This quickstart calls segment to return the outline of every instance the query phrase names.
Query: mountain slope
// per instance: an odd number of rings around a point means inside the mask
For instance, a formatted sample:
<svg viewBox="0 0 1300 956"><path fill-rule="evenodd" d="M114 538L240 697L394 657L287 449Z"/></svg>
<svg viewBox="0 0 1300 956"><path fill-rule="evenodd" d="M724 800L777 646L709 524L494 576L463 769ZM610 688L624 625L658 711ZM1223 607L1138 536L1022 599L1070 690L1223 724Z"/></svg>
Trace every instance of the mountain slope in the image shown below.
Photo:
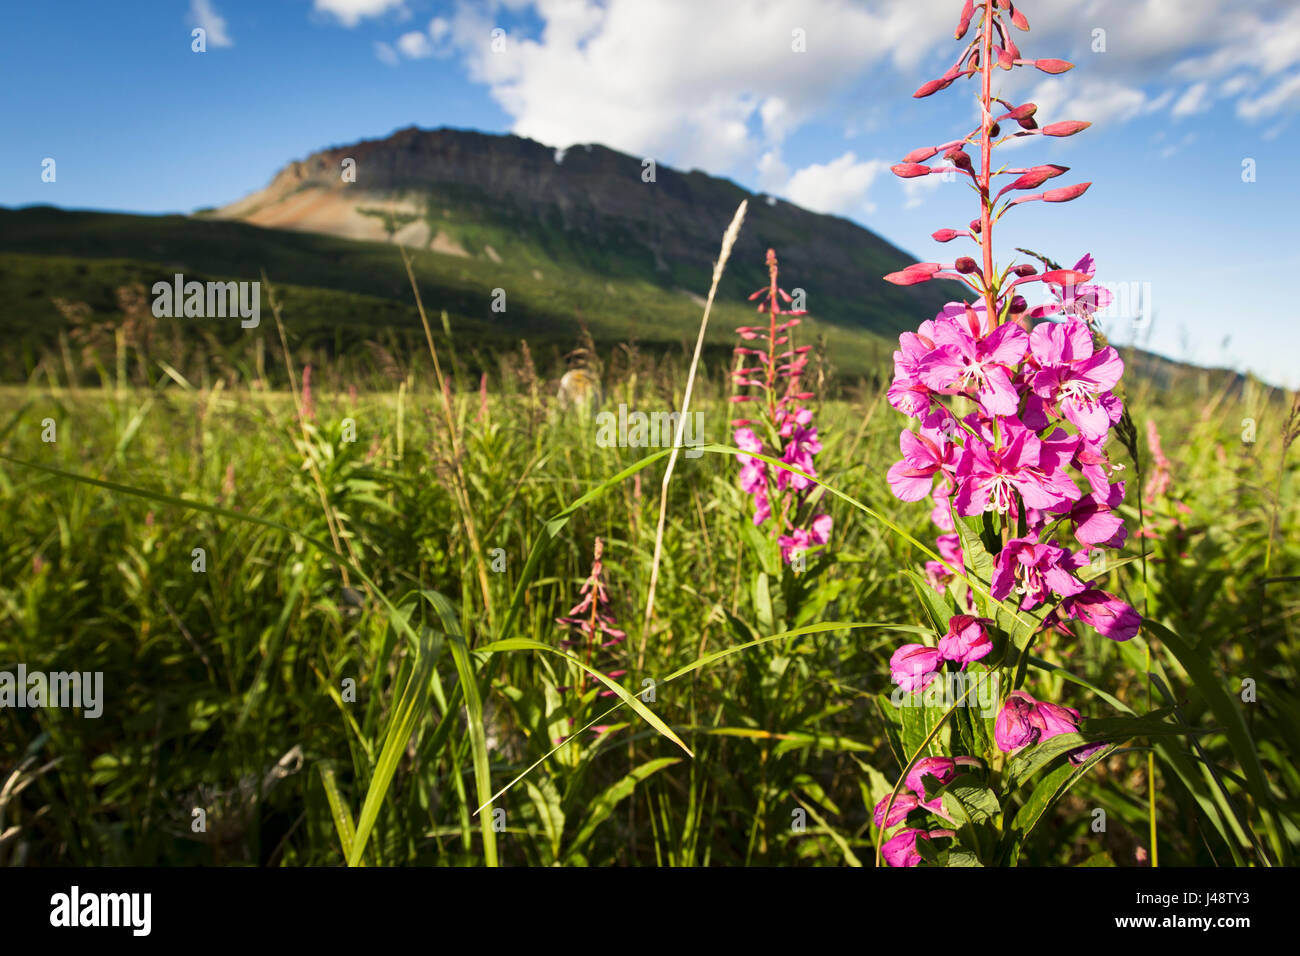
<svg viewBox="0 0 1300 956"><path fill-rule="evenodd" d="M958 294L958 286L948 284L904 289L885 283L880 277L913 261L910 256L848 220L809 212L781 201L751 194L733 183L695 171L684 174L659 164L651 171L639 159L599 146L575 147L562 154L533 140L448 129L427 131L411 127L384 138L323 150L280 170L267 188L213 212L213 216L267 227L323 233L350 238L394 241L447 254L536 267L574 267L610 278L642 280L666 290L706 291L722 232L741 199L750 199L749 211L721 292L725 297L740 297L764 282L763 260L767 247L777 248L786 288L804 287L810 311L826 322L891 335L912 326ZM355 161L355 182L344 181L345 160Z"/></svg>

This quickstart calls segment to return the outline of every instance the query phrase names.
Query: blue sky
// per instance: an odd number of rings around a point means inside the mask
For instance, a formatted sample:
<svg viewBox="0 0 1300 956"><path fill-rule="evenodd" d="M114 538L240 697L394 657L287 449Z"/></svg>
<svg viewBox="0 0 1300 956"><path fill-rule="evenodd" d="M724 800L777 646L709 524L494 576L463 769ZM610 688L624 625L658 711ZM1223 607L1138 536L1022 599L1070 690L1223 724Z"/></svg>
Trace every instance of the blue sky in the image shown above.
<svg viewBox="0 0 1300 956"><path fill-rule="evenodd" d="M680 168L699 168L814 209L852 218L926 261L961 254L928 238L936 227L959 227L975 214L974 198L962 184L896 180L887 169L911 149L961 136L975 123L973 84L960 84L924 101L909 97L918 84L943 72L960 50L950 33L961 4L952 0L501 0L124 0L115 2L10 3L1 39L0 204L163 212L221 205L265 185L278 168L319 148L380 136L411 124L519 133L558 147L594 141ZM995 236L1000 259L1020 245L1070 264L1086 251L1097 257L1098 281L1149 294L1150 312L1107 322L1117 343L1138 338L1171 357L1256 371L1277 384L1300 386L1300 327L1284 287L1300 273L1300 192L1294 179L1300 143L1300 3L1274 0L1024 0L1032 31L1017 38L1027 57L1067 57L1078 68L1057 78L1029 69L998 75L1007 100L1038 102L1040 121L1090 120L1094 128L1067 140L1029 139L1002 157L1014 166L1055 162L1072 168L1059 182L1093 181L1088 195L1069 205L1030 204L1007 216ZM190 30L207 29L207 53L192 53ZM57 181L40 181L45 157L57 161Z"/></svg>

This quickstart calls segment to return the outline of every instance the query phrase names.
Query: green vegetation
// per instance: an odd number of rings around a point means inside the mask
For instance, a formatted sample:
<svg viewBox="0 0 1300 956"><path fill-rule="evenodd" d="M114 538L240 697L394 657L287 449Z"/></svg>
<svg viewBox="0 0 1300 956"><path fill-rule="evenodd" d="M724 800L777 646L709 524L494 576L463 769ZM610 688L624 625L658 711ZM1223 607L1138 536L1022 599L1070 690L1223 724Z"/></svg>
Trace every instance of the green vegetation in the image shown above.
<svg viewBox="0 0 1300 956"><path fill-rule="evenodd" d="M30 785L0 809L17 834L0 846L0 860L48 864L340 864L348 857L372 864L844 864L873 860L871 807L892 788L903 761L886 661L902 635L925 621L912 584L898 569L919 564L919 552L840 498L823 502L836 517L831 546L803 580L769 569L755 546L730 455L677 461L657 601L643 668L635 668L664 457L633 473L645 450L596 447L593 424L550 405L527 352L502 353L481 399L468 363L440 330L435 340L454 387L450 426L427 367L400 353L401 389L387 392L383 374L348 382L331 367L313 377L314 420L302 428L297 396L219 381L203 389L154 370L143 386L104 372L103 388L70 388L68 380L0 391L0 670L103 670L106 702L97 721L66 710L0 710L0 779L18 769ZM1180 639L1177 645L1150 630L1126 645L1051 635L1035 650L1057 673L1051 699L1080 704L1079 679L1111 688L1117 700L1147 712L1146 649L1158 678L1153 708L1171 701L1197 737L1158 738L1156 781L1147 780L1144 739L1106 757L1053 806L1020 851L1021 864L1134 864L1147 846L1147 792L1154 786L1162 865L1277 861L1300 843L1293 820L1300 782L1291 756L1300 744L1295 631L1300 525L1292 493L1296 464L1281 458L1286 404L1255 385L1240 393L1189 375L1167 394L1140 388L1128 398L1140 431L1157 420L1172 464L1172 488L1138 510L1136 493L1125 507L1134 557L1146 543L1145 580L1135 564L1111 573L1107 585ZM870 386L856 400L821 405L822 474L833 487L925 540L927 511L893 499L883 472L897 456L897 421ZM691 750L693 757L588 677L559 652L567 634L553 622L576 603L597 535L605 541L606 581L628 640L614 660L631 692L656 679L655 700L640 706ZM624 348L605 355L606 406L660 407L681 387L679 365ZM710 440L728 440L721 363L698 398ZM1085 702L1087 718L1115 717L1119 710ZM207 832L191 832L193 808L207 809ZM1257 682L1256 701L1241 702L1243 679ZM1099 807L1110 820L1105 834L1090 829ZM57 423L57 442L42 442L45 418ZM1243 419L1256 422L1256 442L1242 442ZM192 571L195 547L206 550L206 571ZM483 796L506 791L480 816Z"/></svg>

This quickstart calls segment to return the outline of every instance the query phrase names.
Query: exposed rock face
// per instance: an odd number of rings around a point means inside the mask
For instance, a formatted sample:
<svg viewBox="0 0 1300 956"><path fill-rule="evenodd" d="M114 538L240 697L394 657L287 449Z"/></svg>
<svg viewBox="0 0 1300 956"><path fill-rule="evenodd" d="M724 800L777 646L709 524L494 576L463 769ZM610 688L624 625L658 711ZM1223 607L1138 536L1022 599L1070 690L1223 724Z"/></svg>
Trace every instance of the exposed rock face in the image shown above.
<svg viewBox="0 0 1300 956"><path fill-rule="evenodd" d="M696 171L684 174L658 164L651 175L642 160L597 145L572 147L562 153L532 140L450 129L422 130L411 126L384 138L323 150L283 168L267 188L218 211L217 215L260 225L403 243L444 253L508 259L519 244L556 261L566 260L604 274L640 276L670 291L679 287L705 291L722 232L742 198L750 200L747 218L728 269L726 294L746 293L764 281L763 258L768 246L778 249L785 288L806 287L810 312L831 320L888 332L910 327L954 296L955 287L896 288L880 279L914 259L849 220L812 213L786 203L751 194L731 182ZM346 160L355 160L355 182L345 182L343 174Z"/></svg>

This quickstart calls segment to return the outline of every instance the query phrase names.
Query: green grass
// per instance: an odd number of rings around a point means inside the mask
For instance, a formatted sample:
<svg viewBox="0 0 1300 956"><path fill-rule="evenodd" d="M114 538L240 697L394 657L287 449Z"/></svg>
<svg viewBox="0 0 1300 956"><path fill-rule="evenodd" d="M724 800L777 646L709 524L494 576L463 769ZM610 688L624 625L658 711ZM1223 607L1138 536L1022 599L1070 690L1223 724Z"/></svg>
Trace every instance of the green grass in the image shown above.
<svg viewBox="0 0 1300 956"><path fill-rule="evenodd" d="M516 356L491 369L485 408L471 379L453 397L461 459L455 460L430 374L415 366L400 394L372 373L353 400L336 368L316 380L317 424L303 434L290 394L221 383L188 389L156 369L136 387L105 370L103 389L32 386L0 389L0 669L104 671L105 716L87 721L74 711L0 709L0 779L31 757L24 774L57 760L2 810L18 834L0 846L0 858L46 864L442 864L869 864L875 856L871 806L891 791L918 737L889 705L888 655L927 615L903 569L925 557L884 522L928 545L927 508L901 504L888 492L883 472L897 456L898 418L872 391L816 410L825 449L818 458L836 528L826 556L803 576L768 576L749 542L734 461L724 453L678 460L646 667L617 682L633 694L657 679L653 704L567 691L579 678L553 621L575 604L596 535L606 542L606 576L629 644L614 666L631 668L653 549L662 459L634 468L649 450L596 447L593 426L556 414ZM1113 572L1107 586L1141 608L1154 624L1128 645L1056 636L1035 646L1036 692L1101 720L1173 705L1161 713L1199 733L1133 739L1073 778L1047 767L1015 801L1019 864L1133 863L1149 848L1147 748L1154 745L1156 820L1161 865L1285 862L1295 850L1300 724L1295 636L1300 535L1292 493L1296 466L1280 458L1285 405L1263 389L1225 390L1190 375L1166 391L1129 386L1135 421L1157 420L1175 473L1170 496L1143 506L1148 559ZM606 381L606 404L659 409L681 384L681 367L641 354ZM483 549L502 549L504 570L488 572L489 615L453 484L461 474ZM698 398L709 441L729 442L719 361ZM280 779L269 771L297 747L302 766ZM936 747L964 726L925 724ZM193 808L207 808L207 833L191 832ZM1242 442L1242 419L1256 419L1257 442ZM40 440L45 418L57 422L57 443ZM206 572L190 570L197 547L207 550ZM1255 703L1241 701L1244 679L1257 682ZM1096 808L1107 811L1107 832L1092 832ZM343 441L343 419L355 420L357 441ZM1156 678L1149 706L1145 644ZM1137 528L1136 494L1129 492L1126 517Z"/></svg>

